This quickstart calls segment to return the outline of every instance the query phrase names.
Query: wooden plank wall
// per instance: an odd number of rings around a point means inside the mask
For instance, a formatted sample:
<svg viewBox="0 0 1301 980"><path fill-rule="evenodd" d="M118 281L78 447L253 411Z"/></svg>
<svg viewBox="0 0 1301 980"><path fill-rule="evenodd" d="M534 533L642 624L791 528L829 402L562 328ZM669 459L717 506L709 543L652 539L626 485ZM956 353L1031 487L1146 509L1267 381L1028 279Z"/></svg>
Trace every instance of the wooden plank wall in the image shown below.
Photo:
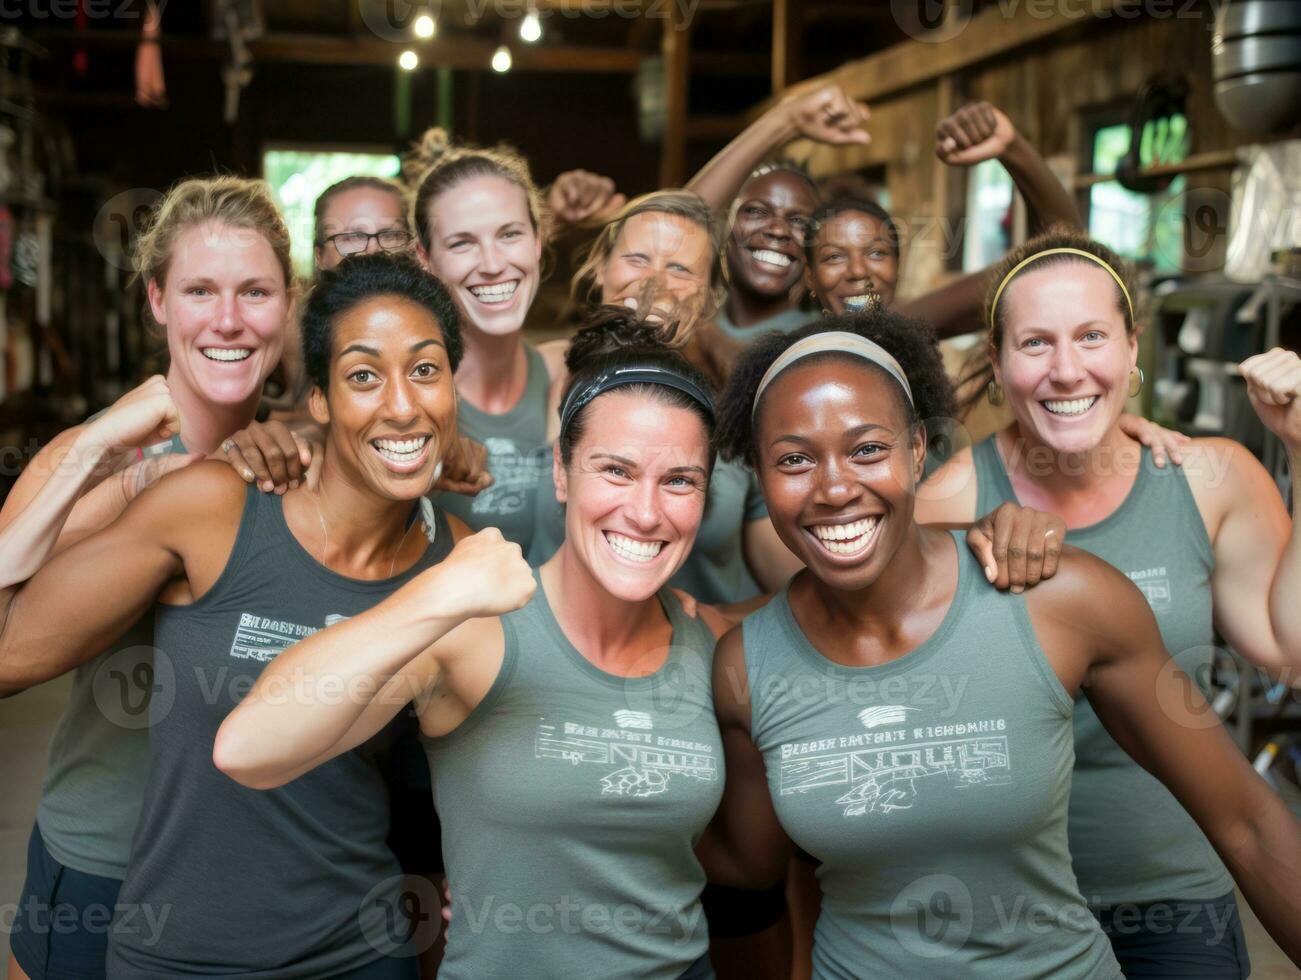
<svg viewBox="0 0 1301 980"><path fill-rule="evenodd" d="M1211 88L1211 8L1202 4L1204 16L1101 20L939 80L871 103L870 146L837 149L800 144L815 175L826 175L885 165L893 213L907 220L912 233L901 272L901 295L913 295L943 281L961 259L945 241L963 215L965 180L954 181L933 155L933 134L947 84L955 106L977 98L995 103L1060 172L1079 173L1087 117L1096 110L1127 109L1144 80L1160 71L1182 71L1192 83L1187 113L1194 135L1191 153L1230 150L1258 139L1233 129L1215 108ZM1207 187L1228 193L1232 167L1223 165L1187 174L1189 191Z"/></svg>

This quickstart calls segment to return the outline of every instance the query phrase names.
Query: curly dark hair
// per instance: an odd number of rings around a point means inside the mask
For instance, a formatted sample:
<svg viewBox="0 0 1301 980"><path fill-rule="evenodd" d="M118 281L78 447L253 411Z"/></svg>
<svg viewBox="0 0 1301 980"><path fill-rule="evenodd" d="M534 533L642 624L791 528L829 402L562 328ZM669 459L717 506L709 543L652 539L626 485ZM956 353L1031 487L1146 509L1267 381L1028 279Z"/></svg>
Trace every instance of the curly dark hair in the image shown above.
<svg viewBox="0 0 1301 980"><path fill-rule="evenodd" d="M456 306L443 284L408 256L390 253L375 253L349 257L334 270L322 272L308 299L302 314L301 325L305 370L310 381L324 391L328 389L334 330L338 317L363 301L380 296L393 296L406 299L428 310L439 324L453 373L460 363L462 352L460 319Z"/></svg>
<svg viewBox="0 0 1301 980"><path fill-rule="evenodd" d="M758 339L749 346L734 367L719 408L717 437L720 453L727 459L754 462L752 412L756 390L764 374L779 356L796 342L810 336L833 331L849 332L876 342L900 363L912 391L914 402L910 407L901 390L897 394L910 426L953 417L955 410L953 390L942 361L933 329L926 323L884 310L874 310L821 318L789 333L774 333ZM848 356L830 353L809 358Z"/></svg>
<svg viewBox="0 0 1301 980"><path fill-rule="evenodd" d="M658 367L690 381L707 393L712 393L712 387L706 378L686 360L678 350L679 338L676 324L660 324L638 319L634 312L624 307L607 305L598 308L589 315L573 338L566 354L566 366L570 376L561 403L567 400L571 391L606 371L635 364ZM700 418L711 440L711 460L716 419L697 401L678 389L648 383L624 386L620 390L653 397L668 405L688 409ZM581 440L586 418L594 401L578 411L558 439L564 464L569 465L573 446Z"/></svg>

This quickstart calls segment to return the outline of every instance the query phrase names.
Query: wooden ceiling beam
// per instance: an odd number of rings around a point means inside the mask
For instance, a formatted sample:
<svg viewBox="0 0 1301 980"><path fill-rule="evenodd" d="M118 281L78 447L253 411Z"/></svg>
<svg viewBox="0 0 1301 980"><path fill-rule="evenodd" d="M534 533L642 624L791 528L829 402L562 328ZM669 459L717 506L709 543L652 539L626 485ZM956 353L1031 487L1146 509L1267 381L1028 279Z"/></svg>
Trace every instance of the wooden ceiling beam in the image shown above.
<svg viewBox="0 0 1301 980"><path fill-rule="evenodd" d="M350 66L365 65L394 66L398 52L408 48L417 52L422 67L447 67L460 70L488 70L497 43L472 36L443 37L402 45L369 36L347 38L325 35L269 33L247 45L255 61ZM642 52L622 47L512 44L513 70L625 74L636 73L645 56ZM768 56L726 51L690 53L691 71L711 75L765 75L768 71ZM38 31L37 40L50 46L102 46L130 48L139 42L137 32L102 30L77 34L70 31ZM229 49L226 43L199 38L163 37L163 57L226 58Z"/></svg>

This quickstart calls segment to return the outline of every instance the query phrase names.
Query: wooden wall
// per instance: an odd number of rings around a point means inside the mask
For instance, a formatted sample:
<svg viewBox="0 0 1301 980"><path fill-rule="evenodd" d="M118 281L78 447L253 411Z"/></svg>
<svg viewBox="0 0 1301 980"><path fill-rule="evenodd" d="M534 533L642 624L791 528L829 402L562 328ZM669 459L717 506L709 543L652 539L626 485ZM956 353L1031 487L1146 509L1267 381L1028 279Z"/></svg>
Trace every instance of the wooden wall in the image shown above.
<svg viewBox="0 0 1301 980"><path fill-rule="evenodd" d="M1232 128L1215 107L1212 95L1211 42L1214 8L1210 2L1193 3L1186 16L1084 19L1058 34L969 65L952 74L871 100L871 145L841 149L800 144L795 154L806 155L815 174L823 175L885 165L893 213L910 218L910 226L918 235L906 250L901 289L908 296L935 285L955 268L952 246L946 246L944 218L953 226L961 221L965 197L964 175L948 173L933 155L934 127L944 114L968 100L985 99L1000 107L1061 175L1075 175L1086 166L1087 119L1097 110L1127 109L1144 81L1156 72L1181 72L1192 83L1186 114L1194 134L1191 153L1205 164L1187 174L1188 191L1210 187L1226 194L1212 199L1227 203L1232 167L1224 152L1259 139ZM1205 256L1198 264L1202 270L1222 264L1224 241L1216 243L1220 255ZM854 94L855 69L849 66L835 74ZM939 46L909 41L922 58ZM860 75L880 84L872 71L863 70ZM962 37L943 44L962 45ZM1082 203L1088 190L1079 190ZM1186 6L1182 0L1170 9Z"/></svg>

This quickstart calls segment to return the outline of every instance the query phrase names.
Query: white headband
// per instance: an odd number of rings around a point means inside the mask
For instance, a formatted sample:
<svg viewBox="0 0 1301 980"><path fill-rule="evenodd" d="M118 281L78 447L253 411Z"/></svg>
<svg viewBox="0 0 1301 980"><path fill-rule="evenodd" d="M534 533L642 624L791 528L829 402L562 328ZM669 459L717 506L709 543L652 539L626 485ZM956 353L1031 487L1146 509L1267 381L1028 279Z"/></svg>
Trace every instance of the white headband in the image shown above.
<svg viewBox="0 0 1301 980"><path fill-rule="evenodd" d="M830 331L811 335L795 343L780 355L766 371L756 390L752 407L752 416L764 391L780 373L800 359L820 353L839 353L857 356L881 367L901 385L911 407L914 402L910 386L900 365L892 355L877 343L853 333L845 331Z"/></svg>

